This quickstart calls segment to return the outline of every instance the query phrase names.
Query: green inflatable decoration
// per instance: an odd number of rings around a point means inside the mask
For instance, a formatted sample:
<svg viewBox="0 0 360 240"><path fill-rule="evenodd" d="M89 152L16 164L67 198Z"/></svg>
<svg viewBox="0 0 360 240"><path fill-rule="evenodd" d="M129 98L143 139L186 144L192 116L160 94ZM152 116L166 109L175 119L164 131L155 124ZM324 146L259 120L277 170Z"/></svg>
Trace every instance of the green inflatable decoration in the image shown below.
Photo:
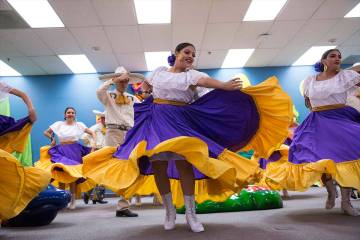
<svg viewBox="0 0 360 240"><path fill-rule="evenodd" d="M233 195L224 202L216 202L208 200L200 204L196 204L196 213L201 214L207 213L230 212L240 211L259 210L274 209L283 207L283 203L280 195L278 192L270 190L266 188L254 186L249 186L249 187L240 191L240 193ZM181 214L185 214L185 206L177 209L177 213Z"/></svg>
<svg viewBox="0 0 360 240"><path fill-rule="evenodd" d="M12 153L19 161L23 166L32 166L32 155L31 142L31 138L29 134L28 140L26 145L25 150L23 153L20 153L16 152ZM4 100L0 101L0 113L1 115L10 116L10 108L9 99L7 98Z"/></svg>

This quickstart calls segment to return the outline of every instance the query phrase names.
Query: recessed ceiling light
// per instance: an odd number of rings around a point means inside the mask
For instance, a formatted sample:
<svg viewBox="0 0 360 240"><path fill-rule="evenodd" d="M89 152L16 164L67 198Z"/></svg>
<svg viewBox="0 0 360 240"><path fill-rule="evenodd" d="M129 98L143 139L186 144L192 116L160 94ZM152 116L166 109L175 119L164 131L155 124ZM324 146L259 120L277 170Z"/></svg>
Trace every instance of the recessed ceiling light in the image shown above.
<svg viewBox="0 0 360 240"><path fill-rule="evenodd" d="M167 23L171 23L171 0L134 0L135 9L138 22L138 24L154 24Z"/></svg>
<svg viewBox="0 0 360 240"><path fill-rule="evenodd" d="M21 74L7 64L1 60L0 61L0 76L22 76Z"/></svg>
<svg viewBox="0 0 360 240"><path fill-rule="evenodd" d="M85 55L58 55L61 60L66 64L73 73L95 73L97 72L89 60Z"/></svg>
<svg viewBox="0 0 360 240"><path fill-rule="evenodd" d="M145 52L145 59L148 71L151 71L161 66L168 66L167 58L171 55L171 52L169 51L162 51L160 52Z"/></svg>
<svg viewBox="0 0 360 240"><path fill-rule="evenodd" d="M45 0L7 0L11 5L32 28L43 28L60 27L64 27L64 25L54 10L49 3Z"/></svg>
<svg viewBox="0 0 360 240"><path fill-rule="evenodd" d="M300 65L312 65L316 63L316 62L320 60L322 54L327 50L335 48L337 46L314 46L310 48L305 52L305 53L292 64L293 66Z"/></svg>
<svg viewBox="0 0 360 240"><path fill-rule="evenodd" d="M243 20L244 21L259 21L270 20L274 20L282 8L285 4L287 0L252 0L252 1L247 11Z"/></svg>
<svg viewBox="0 0 360 240"><path fill-rule="evenodd" d="M222 68L236 68L243 67L246 63L254 51L256 49L230 49L227 54L225 58L221 67Z"/></svg>
<svg viewBox="0 0 360 240"><path fill-rule="evenodd" d="M359 3L343 17L345 17L345 18L360 17L360 3Z"/></svg>

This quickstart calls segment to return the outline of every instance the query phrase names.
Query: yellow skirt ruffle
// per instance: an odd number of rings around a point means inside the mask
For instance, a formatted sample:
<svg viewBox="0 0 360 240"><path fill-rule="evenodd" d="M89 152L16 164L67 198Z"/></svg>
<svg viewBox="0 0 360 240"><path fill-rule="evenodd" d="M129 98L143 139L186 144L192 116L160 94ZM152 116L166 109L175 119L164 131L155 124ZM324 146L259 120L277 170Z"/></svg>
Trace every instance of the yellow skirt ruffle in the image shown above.
<svg viewBox="0 0 360 240"><path fill-rule="evenodd" d="M60 187L57 183L69 184L77 181L78 179L85 178L83 175L82 168L83 164L73 165L67 165L60 163L55 163L51 162L51 156L47 153L51 146L45 146L40 148L40 160L35 163L35 167L42 169L50 173L56 187ZM77 192L84 192L88 191L93 188L96 184L90 180L85 180L87 181L77 184Z"/></svg>
<svg viewBox="0 0 360 240"><path fill-rule="evenodd" d="M19 152L23 152L25 149L26 144L30 133L31 132L32 124L28 123L19 131L10 132L1 136L0 137L0 149L1 149L10 153L15 152L13 151Z"/></svg>
<svg viewBox="0 0 360 240"><path fill-rule="evenodd" d="M288 190L297 191L304 191L313 185L321 181L321 176L324 174L329 174L340 186L360 189L360 159L352 161L337 163L330 159L323 159L313 163L295 164L288 161L288 149L283 149L281 160L274 162L269 162L267 165L260 182L261 185L265 185L273 189L283 188Z"/></svg>
<svg viewBox="0 0 360 240"><path fill-rule="evenodd" d="M33 167L24 167L20 165L17 159L7 152L0 149L0 219L3 220L9 219L19 214L27 205L31 200L49 184L50 180L50 174L43 170Z"/></svg>
<svg viewBox="0 0 360 240"><path fill-rule="evenodd" d="M251 96L255 101L260 117L260 124L257 132L250 141L244 148L239 150L245 151L254 150L258 156L267 159L275 150L279 149L286 139L288 135L288 130L293 118L293 105L290 96L284 92L279 84L278 80L274 75L258 85L248 87L241 90L243 92Z"/></svg>
<svg viewBox="0 0 360 240"><path fill-rule="evenodd" d="M135 194L142 195L148 195L152 193L158 193L153 176L146 176L140 175L140 171L138 167L138 159L142 156L146 156L150 157L155 154L166 151L170 151L184 156L186 160L204 174L210 178L208 179L196 180L196 185L195 189L196 201L202 202L208 199L226 200L231 195L250 182L255 181L259 170L257 164L230 151L226 150L216 159L209 157L207 144L198 138L188 137L177 137L163 142L159 144L151 150L146 150L147 143L144 141L140 142L133 150L128 160L122 160L111 157L116 152L116 147L106 147L84 157L83 172L85 176L91 179L95 182L103 185L122 196L129 198ZM176 206L183 206L183 198L179 181L174 179L170 181L173 194L173 200Z"/></svg>

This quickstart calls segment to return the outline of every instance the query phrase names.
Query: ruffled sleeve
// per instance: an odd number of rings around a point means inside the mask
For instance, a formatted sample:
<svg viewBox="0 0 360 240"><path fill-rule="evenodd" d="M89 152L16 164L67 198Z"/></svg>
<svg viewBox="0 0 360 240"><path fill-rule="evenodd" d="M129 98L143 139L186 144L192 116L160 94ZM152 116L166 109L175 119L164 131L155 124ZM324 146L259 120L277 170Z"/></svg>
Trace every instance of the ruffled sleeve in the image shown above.
<svg viewBox="0 0 360 240"><path fill-rule="evenodd" d="M163 66L156 68L151 74L149 78L148 77L147 82L151 85L153 85L153 80L155 77L159 72L167 70L167 67Z"/></svg>
<svg viewBox="0 0 360 240"><path fill-rule="evenodd" d="M77 122L77 126L81 133L82 132L83 133L87 127L83 122Z"/></svg>
<svg viewBox="0 0 360 240"><path fill-rule="evenodd" d="M314 77L315 76L310 76L304 80L303 85L303 92L304 96L309 97L309 85L311 81Z"/></svg>

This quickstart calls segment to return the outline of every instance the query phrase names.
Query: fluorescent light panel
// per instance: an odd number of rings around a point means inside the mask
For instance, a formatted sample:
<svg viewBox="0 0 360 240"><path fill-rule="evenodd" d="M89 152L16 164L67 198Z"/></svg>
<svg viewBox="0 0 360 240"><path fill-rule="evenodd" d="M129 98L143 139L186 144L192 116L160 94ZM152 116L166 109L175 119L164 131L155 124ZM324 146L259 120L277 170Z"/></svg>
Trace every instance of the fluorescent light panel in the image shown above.
<svg viewBox="0 0 360 240"><path fill-rule="evenodd" d="M45 0L7 0L12 6L21 16L32 28L43 28L60 27L64 27L64 25L49 3Z"/></svg>
<svg viewBox="0 0 360 240"><path fill-rule="evenodd" d="M95 73L97 72L89 60L85 55L58 55L61 60L68 66L73 73Z"/></svg>
<svg viewBox="0 0 360 240"><path fill-rule="evenodd" d="M230 49L227 54L225 58L221 67L222 68L236 68L243 67L246 63L254 51L256 49Z"/></svg>
<svg viewBox="0 0 360 240"><path fill-rule="evenodd" d="M320 60L322 54L329 49L332 49L336 47L337 46L314 46L310 48L305 52L305 53L292 64L293 66L300 65L312 65L316 63L316 62Z"/></svg>
<svg viewBox="0 0 360 240"><path fill-rule="evenodd" d="M134 0L134 2L136 13L138 24L154 24L167 23L171 23L171 0Z"/></svg>
<svg viewBox="0 0 360 240"><path fill-rule="evenodd" d="M5 63L1 60L0 61L0 76L22 76L21 74L11 67Z"/></svg>
<svg viewBox="0 0 360 240"><path fill-rule="evenodd" d="M343 17L345 17L345 18L360 17L360 3L359 3Z"/></svg>
<svg viewBox="0 0 360 240"><path fill-rule="evenodd" d="M252 1L247 11L243 20L244 21L254 21L271 20L275 19L275 18L278 14L286 2L288 0L252 0Z"/></svg>
<svg viewBox="0 0 360 240"><path fill-rule="evenodd" d="M151 71L161 66L168 66L167 58L171 55L171 52L169 51L163 51L161 52L145 52L145 59L148 71Z"/></svg>

